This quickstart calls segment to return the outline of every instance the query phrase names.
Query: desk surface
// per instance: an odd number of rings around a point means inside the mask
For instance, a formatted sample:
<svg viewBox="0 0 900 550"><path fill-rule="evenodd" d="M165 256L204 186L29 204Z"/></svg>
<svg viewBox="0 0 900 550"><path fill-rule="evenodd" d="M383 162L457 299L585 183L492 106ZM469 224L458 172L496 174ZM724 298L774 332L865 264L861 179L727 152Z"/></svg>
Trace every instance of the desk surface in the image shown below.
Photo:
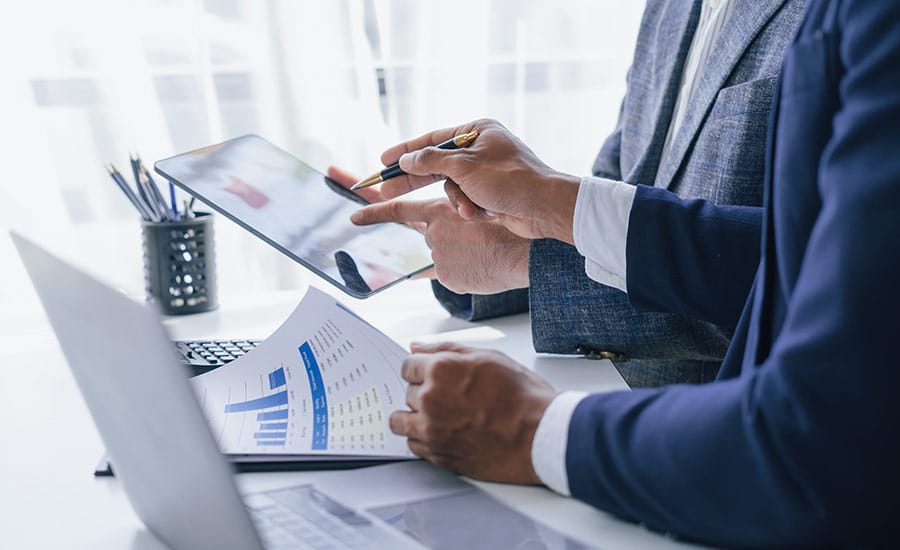
<svg viewBox="0 0 900 550"><path fill-rule="evenodd" d="M116 548L153 549L164 548L135 516L117 480L109 478L94 479L91 474L103 447L42 311L37 307L20 307L0 313L0 414L0 442L0 548ZM626 387L610 362L534 354L526 315L480 324L467 323L449 317L435 302L426 281L411 281L364 302L353 300L324 285L316 285L337 297L403 345L411 341L450 340L499 349L542 374L558 388L604 391ZM667 548L685 546L618 519L571 499L563 498L543 488L476 483L514 507L565 532L604 547ZM221 297L222 308L212 313L166 319L165 323L174 338L265 337L290 313L302 291ZM238 474L238 483L245 492L307 482L315 477L315 473Z"/></svg>

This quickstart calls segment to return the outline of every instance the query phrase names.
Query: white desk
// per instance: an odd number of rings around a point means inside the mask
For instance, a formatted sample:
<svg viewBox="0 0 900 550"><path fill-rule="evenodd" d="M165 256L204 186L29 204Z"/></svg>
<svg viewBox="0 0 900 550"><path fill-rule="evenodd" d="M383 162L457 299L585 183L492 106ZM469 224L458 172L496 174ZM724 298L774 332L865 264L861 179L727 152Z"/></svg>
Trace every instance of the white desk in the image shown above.
<svg viewBox="0 0 900 550"><path fill-rule="evenodd" d="M65 363L49 325L38 307L0 312L0 348L0 442L0 548L111 548L153 549L164 548L136 518L118 482L112 478L93 478L91 474L103 447ZM349 299L323 285L316 285L338 297L403 345L412 340L453 340L499 349L541 373L559 388L598 391L623 388L625 384L609 362L539 355L533 353L527 316L517 316L478 326L450 318L436 303L425 280L403 284L363 303ZM607 548L663 548L684 546L542 488L477 483L509 504L567 533ZM230 337L265 337L287 316L302 292L284 292L241 296L222 296L220 310L205 314L165 320L175 338ZM238 474L238 483L245 492L308 482L316 473Z"/></svg>

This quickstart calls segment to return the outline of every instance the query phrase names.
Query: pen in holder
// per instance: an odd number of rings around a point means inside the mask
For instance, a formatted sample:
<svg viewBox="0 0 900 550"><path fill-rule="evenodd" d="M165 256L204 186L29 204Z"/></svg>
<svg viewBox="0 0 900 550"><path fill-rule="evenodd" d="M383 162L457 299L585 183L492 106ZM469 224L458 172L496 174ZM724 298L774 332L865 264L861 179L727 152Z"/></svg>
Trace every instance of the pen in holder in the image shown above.
<svg viewBox="0 0 900 550"><path fill-rule="evenodd" d="M143 261L146 297L148 302L159 304L162 312L168 315L188 314L208 311L217 307L212 216L208 213L193 213L194 200L184 200L184 210L179 212L175 187L169 182L169 202L164 198L155 181L136 153L130 153L130 163L134 181L133 187L111 162L105 166L112 180L140 215L142 220Z"/></svg>
<svg viewBox="0 0 900 550"><path fill-rule="evenodd" d="M213 217L208 213L200 212L193 217L157 222L142 220L143 257L146 297L148 302L157 303L163 312L168 315L188 314L208 311L217 308L213 222Z"/></svg>

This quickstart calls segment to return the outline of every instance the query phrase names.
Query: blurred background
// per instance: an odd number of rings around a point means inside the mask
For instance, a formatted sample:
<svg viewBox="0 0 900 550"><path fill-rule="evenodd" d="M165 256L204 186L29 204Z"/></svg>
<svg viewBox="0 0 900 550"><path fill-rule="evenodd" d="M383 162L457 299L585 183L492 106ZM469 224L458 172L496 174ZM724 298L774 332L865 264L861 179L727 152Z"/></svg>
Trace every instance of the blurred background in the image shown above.
<svg viewBox="0 0 900 550"><path fill-rule="evenodd" d="M588 174L593 157L614 126L644 2L624 0L248 0L28 0L7 11L0 24L0 232L0 308L9 315L32 291L6 234L10 226L41 236L104 270L129 293L142 296L139 217L109 179L102 164L110 161L127 168L128 151L138 151L146 163L246 133L257 133L323 171L330 163L364 176L379 168L379 153L388 146L423 132L485 116L500 119L554 168L577 174ZM221 217L216 221L219 294L297 287L310 277L305 270Z"/></svg>

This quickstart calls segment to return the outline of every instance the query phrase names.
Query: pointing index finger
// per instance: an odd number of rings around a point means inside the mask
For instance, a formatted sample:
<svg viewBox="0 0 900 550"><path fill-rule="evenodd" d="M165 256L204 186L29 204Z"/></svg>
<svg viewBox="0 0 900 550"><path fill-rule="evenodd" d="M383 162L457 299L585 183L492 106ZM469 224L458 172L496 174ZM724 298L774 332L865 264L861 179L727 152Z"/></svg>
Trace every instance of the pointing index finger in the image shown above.
<svg viewBox="0 0 900 550"><path fill-rule="evenodd" d="M370 205L353 213L350 220L357 225L368 225L387 222L409 223L414 222L428 222L430 218L427 211L428 201L410 201L394 200Z"/></svg>

